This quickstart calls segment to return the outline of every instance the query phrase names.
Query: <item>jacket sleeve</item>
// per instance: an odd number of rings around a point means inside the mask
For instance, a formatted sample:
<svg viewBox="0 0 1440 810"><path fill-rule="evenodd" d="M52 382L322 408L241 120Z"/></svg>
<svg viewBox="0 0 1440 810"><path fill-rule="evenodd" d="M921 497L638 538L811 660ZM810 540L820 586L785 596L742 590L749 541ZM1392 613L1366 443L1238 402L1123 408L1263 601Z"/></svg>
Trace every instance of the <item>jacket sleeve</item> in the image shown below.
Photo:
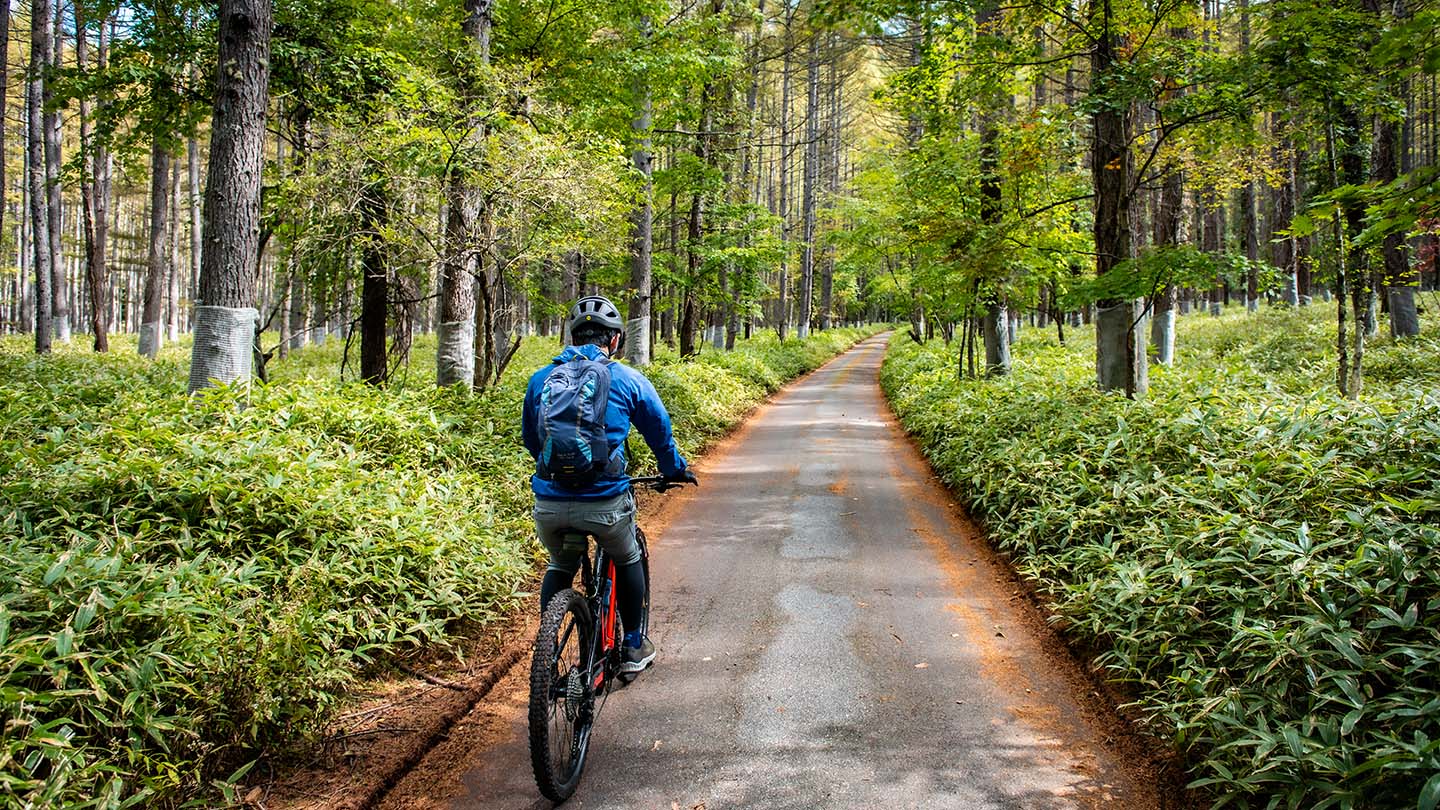
<svg viewBox="0 0 1440 810"><path fill-rule="evenodd" d="M538 417L537 375L531 378L528 384L522 411L522 441L527 451L533 459L538 458L541 449L537 423Z"/></svg>
<svg viewBox="0 0 1440 810"><path fill-rule="evenodd" d="M652 383L639 372L633 374L636 381L636 403L633 411L632 420L654 455L662 474L671 478L677 477L687 469L687 462L680 454L674 440L670 418L666 409Z"/></svg>

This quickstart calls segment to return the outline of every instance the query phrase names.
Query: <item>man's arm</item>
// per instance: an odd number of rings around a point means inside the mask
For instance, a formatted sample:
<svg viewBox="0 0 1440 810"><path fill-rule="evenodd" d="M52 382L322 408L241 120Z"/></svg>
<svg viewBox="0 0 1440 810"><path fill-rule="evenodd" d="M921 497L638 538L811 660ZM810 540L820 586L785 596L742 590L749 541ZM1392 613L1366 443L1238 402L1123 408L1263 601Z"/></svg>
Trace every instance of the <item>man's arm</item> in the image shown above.
<svg viewBox="0 0 1440 810"><path fill-rule="evenodd" d="M636 372L636 403L632 413L632 420L656 458L661 474L671 479L681 477L687 469L687 462L680 454L674 440L671 422L667 411L656 390L647 378Z"/></svg>

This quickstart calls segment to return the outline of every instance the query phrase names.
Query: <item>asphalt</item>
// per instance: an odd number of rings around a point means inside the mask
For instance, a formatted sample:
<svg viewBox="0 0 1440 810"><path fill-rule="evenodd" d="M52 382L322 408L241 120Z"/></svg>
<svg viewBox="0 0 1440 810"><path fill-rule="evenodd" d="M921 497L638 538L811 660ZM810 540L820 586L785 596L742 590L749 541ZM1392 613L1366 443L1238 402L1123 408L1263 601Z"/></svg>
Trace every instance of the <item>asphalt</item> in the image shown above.
<svg viewBox="0 0 1440 810"><path fill-rule="evenodd" d="M1153 791L1113 747L1113 718L1097 717L1085 680L1038 624L1032 608L894 424L876 382L885 342L873 338L780 394L705 463L702 487L687 494L654 540L652 637L660 650L655 664L634 685L612 694L599 716L584 781L567 807L720 810L724 808L1135 808L1158 806ZM548 807L532 783L521 700L494 710L501 728L495 744L476 752L449 784L434 784L435 804L464 810Z"/></svg>

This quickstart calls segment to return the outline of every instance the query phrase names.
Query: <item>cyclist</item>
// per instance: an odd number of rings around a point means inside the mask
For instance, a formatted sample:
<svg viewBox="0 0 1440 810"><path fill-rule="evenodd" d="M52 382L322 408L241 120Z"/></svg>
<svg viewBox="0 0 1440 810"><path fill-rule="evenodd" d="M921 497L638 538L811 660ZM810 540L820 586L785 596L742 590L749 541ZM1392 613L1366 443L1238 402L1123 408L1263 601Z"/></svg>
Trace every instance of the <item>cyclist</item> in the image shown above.
<svg viewBox="0 0 1440 810"><path fill-rule="evenodd" d="M569 309L568 322L572 343L530 378L523 408L522 436L526 449L537 462L537 473L531 477L535 503L533 514L539 537L551 557L541 585L541 612L555 594L572 585L585 546L567 544L567 531L592 534L616 564L617 605L625 630L623 672L636 673L648 667L656 655L654 644L636 629L640 626L647 583L635 534L635 503L626 472L625 440L633 423L655 455L662 475L668 480L698 483L674 442L669 416L653 385L642 374L611 359L624 347L624 325L615 306L603 296L584 296ZM547 473L540 457L546 452L547 380L563 365L583 359L603 363L610 379L604 417L604 440L608 460L594 479L578 486Z"/></svg>

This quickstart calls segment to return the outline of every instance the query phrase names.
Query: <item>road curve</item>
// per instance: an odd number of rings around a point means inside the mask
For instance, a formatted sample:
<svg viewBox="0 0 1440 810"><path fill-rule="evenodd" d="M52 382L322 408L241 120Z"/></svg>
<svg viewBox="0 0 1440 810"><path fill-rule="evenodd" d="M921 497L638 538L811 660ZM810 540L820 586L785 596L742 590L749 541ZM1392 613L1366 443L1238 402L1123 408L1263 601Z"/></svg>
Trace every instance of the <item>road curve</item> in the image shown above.
<svg viewBox="0 0 1440 810"><path fill-rule="evenodd" d="M703 486L666 510L675 516L653 540L653 637L660 651L656 663L635 685L612 695L598 718L589 764L578 794L566 806L590 810L768 808L1151 808L1165 805L1159 786L1114 749L1114 721L1087 696L1087 682L1044 629L1031 607L894 424L876 381L886 341L875 337L783 392L703 464ZM480 711L484 717L450 736L483 729L492 741L442 768L422 766L392 794L390 806L496 810L549 807L536 793L527 756L522 663Z"/></svg>

